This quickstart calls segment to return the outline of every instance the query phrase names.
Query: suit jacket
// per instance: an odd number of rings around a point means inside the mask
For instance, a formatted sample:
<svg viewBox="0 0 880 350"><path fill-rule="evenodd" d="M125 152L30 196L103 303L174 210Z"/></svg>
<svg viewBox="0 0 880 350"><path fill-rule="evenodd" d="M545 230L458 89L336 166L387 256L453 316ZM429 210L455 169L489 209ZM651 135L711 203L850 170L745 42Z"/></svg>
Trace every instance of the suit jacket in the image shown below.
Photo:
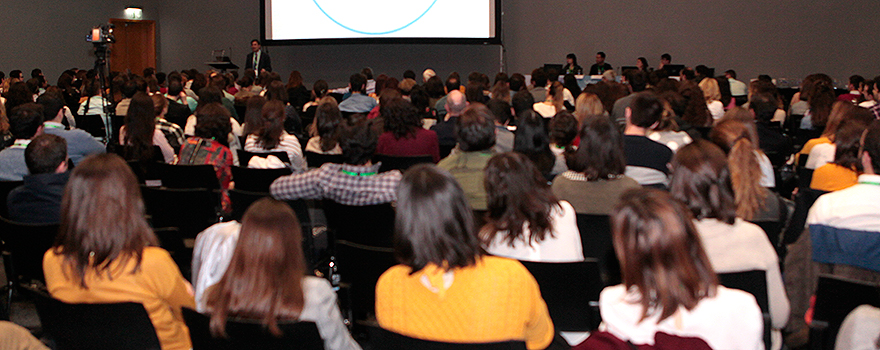
<svg viewBox="0 0 880 350"><path fill-rule="evenodd" d="M261 54L260 55L259 62L258 66L260 70L264 69L268 71L272 71L271 64L271 60L267 52L260 50ZM247 57L245 65L245 69L253 69L253 63L254 57L253 59L254 52L252 52L247 55Z"/></svg>

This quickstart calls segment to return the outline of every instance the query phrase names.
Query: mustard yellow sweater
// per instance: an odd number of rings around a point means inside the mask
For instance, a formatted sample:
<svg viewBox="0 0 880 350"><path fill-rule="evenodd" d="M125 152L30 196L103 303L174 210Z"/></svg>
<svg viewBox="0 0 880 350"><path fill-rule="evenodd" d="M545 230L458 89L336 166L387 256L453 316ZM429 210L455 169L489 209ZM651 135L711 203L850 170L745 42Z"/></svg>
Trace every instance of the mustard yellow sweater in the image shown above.
<svg viewBox="0 0 880 350"><path fill-rule="evenodd" d="M391 331L417 338L435 341L462 343L477 343L513 340L524 340L529 349L542 349L549 345L554 335L554 329L546 306L536 282L529 272L518 261L499 257L486 256L470 267L451 270L445 273L434 264L410 276L411 268L401 265L393 266L380 277L376 289L376 316L380 326Z"/></svg>

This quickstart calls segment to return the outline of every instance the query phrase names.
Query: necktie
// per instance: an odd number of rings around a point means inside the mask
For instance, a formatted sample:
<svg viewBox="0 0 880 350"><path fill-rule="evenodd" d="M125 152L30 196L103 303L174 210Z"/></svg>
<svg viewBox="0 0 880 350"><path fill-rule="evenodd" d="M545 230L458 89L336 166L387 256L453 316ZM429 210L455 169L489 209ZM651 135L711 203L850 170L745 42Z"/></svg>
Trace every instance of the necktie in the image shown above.
<svg viewBox="0 0 880 350"><path fill-rule="evenodd" d="M253 67L255 71L258 71L259 56L260 52L259 51L254 54L254 58Z"/></svg>

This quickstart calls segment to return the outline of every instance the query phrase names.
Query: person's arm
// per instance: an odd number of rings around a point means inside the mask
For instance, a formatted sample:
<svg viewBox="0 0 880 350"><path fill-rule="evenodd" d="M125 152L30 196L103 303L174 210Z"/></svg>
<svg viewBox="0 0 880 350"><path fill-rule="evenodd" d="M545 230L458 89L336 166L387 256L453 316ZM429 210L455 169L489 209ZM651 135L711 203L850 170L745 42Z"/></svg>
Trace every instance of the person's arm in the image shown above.
<svg viewBox="0 0 880 350"><path fill-rule="evenodd" d="M312 277L310 280L303 280L303 285L310 284L310 290L306 291L308 299L314 298L314 302L307 301L306 305L311 306L315 306L315 310L303 310L307 315L303 316L314 316L319 333L324 341L325 349L354 350L360 350L361 348L354 340L343 322L338 306L336 293L331 288L329 284L326 280Z"/></svg>
<svg viewBox="0 0 880 350"><path fill-rule="evenodd" d="M323 197L321 188L319 183L321 176L321 168L308 172L280 177L273 182L270 187L270 193L274 198L282 200L307 199L320 199Z"/></svg>
<svg viewBox="0 0 880 350"><path fill-rule="evenodd" d="M155 247L146 247L143 252L142 269L150 288L156 292L158 298L168 305L174 316L178 320L182 321L181 307L195 308L194 298L192 292L192 286L183 277L179 269L168 252L163 249Z"/></svg>
<svg viewBox="0 0 880 350"><path fill-rule="evenodd" d="M175 164L175 154L174 150L168 142L161 130L155 129L154 132L153 141L152 139L154 145L159 147L162 153L165 163L170 164Z"/></svg>

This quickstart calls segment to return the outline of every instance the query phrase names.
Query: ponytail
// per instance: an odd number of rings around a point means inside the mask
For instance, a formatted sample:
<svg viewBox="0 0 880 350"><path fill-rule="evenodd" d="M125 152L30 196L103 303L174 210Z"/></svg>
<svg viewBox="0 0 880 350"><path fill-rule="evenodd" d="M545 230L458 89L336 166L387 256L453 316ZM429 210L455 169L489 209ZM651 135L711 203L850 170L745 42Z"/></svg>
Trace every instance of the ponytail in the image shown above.
<svg viewBox="0 0 880 350"><path fill-rule="evenodd" d="M763 187L759 184L762 174L758 160L758 152L745 133L735 140L730 150L728 157L732 183L734 190L737 216L745 220L751 220L759 210L764 208L764 204L767 194Z"/></svg>

